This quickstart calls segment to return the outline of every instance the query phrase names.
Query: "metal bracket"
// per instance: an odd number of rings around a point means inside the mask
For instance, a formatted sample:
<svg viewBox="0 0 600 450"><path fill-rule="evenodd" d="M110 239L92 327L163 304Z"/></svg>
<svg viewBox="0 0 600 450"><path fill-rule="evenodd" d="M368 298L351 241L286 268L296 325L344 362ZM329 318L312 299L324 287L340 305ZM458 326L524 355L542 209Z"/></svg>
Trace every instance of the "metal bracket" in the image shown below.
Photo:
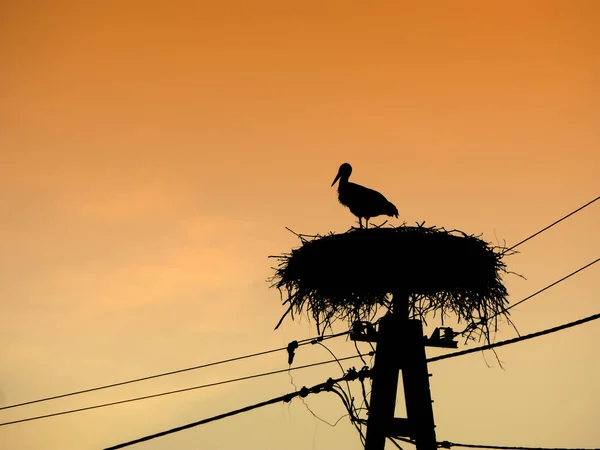
<svg viewBox="0 0 600 450"><path fill-rule="evenodd" d="M458 342L453 340L457 334L451 328L447 327L437 327L433 332L430 338L425 337L425 346L435 347L450 348L458 348Z"/></svg>
<svg viewBox="0 0 600 450"><path fill-rule="evenodd" d="M377 342L377 332L374 325L370 322L362 321L357 321L353 323L352 328L350 332L350 339L354 341L373 342Z"/></svg>

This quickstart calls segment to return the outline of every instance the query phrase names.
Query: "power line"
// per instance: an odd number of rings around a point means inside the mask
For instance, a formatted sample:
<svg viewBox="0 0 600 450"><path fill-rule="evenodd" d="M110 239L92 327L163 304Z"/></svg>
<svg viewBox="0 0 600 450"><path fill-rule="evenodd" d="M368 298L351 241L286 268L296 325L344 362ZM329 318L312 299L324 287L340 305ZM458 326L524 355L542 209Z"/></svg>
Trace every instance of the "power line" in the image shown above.
<svg viewBox="0 0 600 450"><path fill-rule="evenodd" d="M541 289L525 298L509 306L506 310L507 311L511 309L537 295L556 285L578 273L600 261L600 258L597 259L585 265L565 276Z"/></svg>
<svg viewBox="0 0 600 450"><path fill-rule="evenodd" d="M394 444L397 448L401 448L399 444L395 441L400 441L411 444L415 446L416 446L416 442L414 440L406 438L396 436L394 437L389 437L389 440L394 443Z"/></svg>
<svg viewBox="0 0 600 450"><path fill-rule="evenodd" d="M152 379L186 372L200 369L223 364L282 351L289 349L289 344L288 346L240 356L223 360L166 372L151 375L133 379L80 390L68 393L56 395L1 407L0 410L4 410L48 401L67 397L106 389ZM327 339L338 337L350 333L348 331L330 335L304 339L299 341L291 341L297 343L299 346L309 344L315 344Z"/></svg>
<svg viewBox="0 0 600 450"><path fill-rule="evenodd" d="M402 447L395 441L399 440L415 445L416 445L416 443L412 441L407 439L403 439L398 437L388 437L389 441L397 448L401 450L403 450Z"/></svg>
<svg viewBox="0 0 600 450"><path fill-rule="evenodd" d="M447 441L437 442L438 447L448 449L452 447L478 448L482 449L505 450L600 450L600 448L562 448L540 447L511 446L480 445L474 444L455 443ZM397 440L414 445L417 444L412 440L399 437L389 437L390 441L395 444L397 448L401 448L395 441Z"/></svg>
<svg viewBox="0 0 600 450"><path fill-rule="evenodd" d="M194 390L280 373L288 371L301 369L361 357L365 355L357 355L349 357L269 372L202 385L140 397L59 412L41 416L37 416L3 423L0 426L8 425L62 415L110 406ZM289 346L279 348L206 364L145 377L60 395L3 407L0 410L21 406L108 388L193 370L271 353L283 350L287 350ZM583 319L553 328L509 340L430 358L426 362L434 362L440 360L506 345L562 330L599 318L600 313ZM582 267L525 298L506 309L510 309L531 298L598 262L600 258ZM306 339L298 342L298 345L313 344L320 343L322 340L342 336L349 332L343 332L337 334L321 337Z"/></svg>
<svg viewBox="0 0 600 450"><path fill-rule="evenodd" d="M504 251L507 252L512 250L533 238L556 225L571 216L587 207L595 202L600 199L600 195L594 199L559 219L547 226L535 233L526 238Z"/></svg>
<svg viewBox="0 0 600 450"><path fill-rule="evenodd" d="M593 449L577 448L556 448L534 447L512 446L499 446L487 445L465 444L444 441L438 443L438 446L442 448L460 447L473 448L489 449L508 450L600 450L597 448Z"/></svg>
<svg viewBox="0 0 600 450"><path fill-rule="evenodd" d="M452 353L438 356L427 359L427 362L432 362L464 355L467 354L502 346L530 339L544 335L549 334L582 324L600 318L600 313L565 324L552 328L544 330L527 335L499 342Z"/></svg>
<svg viewBox="0 0 600 450"><path fill-rule="evenodd" d="M106 448L103 450L115 450L150 440L170 434L235 415L275 403L284 402L289 402L294 398L298 396L305 397L310 394L325 391L333 391L333 385L342 381L351 381L359 378L368 376L369 370L362 370L359 372L351 368L344 376L337 379L329 378L326 382L315 385L310 388L304 387L294 392L278 397L215 416L164 431Z"/></svg>
<svg viewBox="0 0 600 450"><path fill-rule="evenodd" d="M127 399L113 402L94 405L86 407L68 410L42 415L25 418L7 422L0 423L0 427L19 423L37 420L95 409L143 400L179 393L232 383L286 372L318 366L361 357L366 355L354 355L343 358L319 362L291 368L284 369L241 377L217 382L180 389Z"/></svg>
<svg viewBox="0 0 600 450"><path fill-rule="evenodd" d="M489 317L480 320L478 323L482 324L491 320L509 310L538 295L543 292L573 276L587 268L595 264L600 261L600 258L597 259L581 267L567 275L553 282L530 295L509 306L502 311L496 313ZM456 334L460 335L468 331L473 325L467 327L461 331Z"/></svg>

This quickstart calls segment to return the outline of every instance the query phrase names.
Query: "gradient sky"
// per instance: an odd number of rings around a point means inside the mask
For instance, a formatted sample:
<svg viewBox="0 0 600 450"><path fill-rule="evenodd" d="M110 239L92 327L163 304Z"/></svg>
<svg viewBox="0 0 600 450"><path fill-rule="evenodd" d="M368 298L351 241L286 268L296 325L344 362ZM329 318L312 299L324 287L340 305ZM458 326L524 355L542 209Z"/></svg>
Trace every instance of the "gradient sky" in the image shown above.
<svg viewBox="0 0 600 450"><path fill-rule="evenodd" d="M209 2L6 0L0 2L0 144L3 174L0 180L0 404L4 405L287 345L289 341L315 335L314 323L286 321L280 330L272 331L284 309L266 280L272 273L270 255L283 253L300 243L285 227L307 234L345 231L356 222L348 210L339 205L331 183L342 161L354 165L353 180L383 192L401 211L394 224L422 222L482 235L488 242L516 242L600 194L600 1L368 1L221 1ZM499 349L503 371L491 355L474 354L430 365L438 440L497 445L576 447L600 447L600 363L597 359L600 324L594 323ZM81 450L102 448L287 393L294 389L287 373L262 379L0 428L0 448L14 450ZM314 418L298 400L289 405L276 405L132 447L142 449L360 449L359 437L346 419L333 429ZM600 256L600 204L596 204L523 246L506 263L527 278L505 277L512 303ZM287 367L285 353L34 406L0 412L0 422ZM523 335L599 312L597 265L515 309L512 317ZM345 413L336 396L321 394L306 401L317 414L332 423ZM292 372L297 386L316 384L341 372L334 365ZM326 349L311 346L299 349L296 365L329 359ZM342 339L330 345L339 357L353 354L354 346ZM514 330L504 325L496 339L514 338Z"/></svg>

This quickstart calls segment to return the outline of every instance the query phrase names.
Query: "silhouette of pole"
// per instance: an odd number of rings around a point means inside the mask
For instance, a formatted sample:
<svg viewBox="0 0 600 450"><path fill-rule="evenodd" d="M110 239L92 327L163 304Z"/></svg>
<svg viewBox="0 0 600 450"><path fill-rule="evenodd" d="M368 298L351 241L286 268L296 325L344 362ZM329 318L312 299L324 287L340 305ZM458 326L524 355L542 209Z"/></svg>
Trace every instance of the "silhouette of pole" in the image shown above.
<svg viewBox="0 0 600 450"><path fill-rule="evenodd" d="M407 417L411 436L416 442L416 450L433 450L437 448L431 396L429 382L429 375L427 367L423 329L421 321L416 319L410 319L405 322L401 330L402 342L401 366Z"/></svg>
<svg viewBox="0 0 600 450"><path fill-rule="evenodd" d="M388 314L381 319L377 335L377 349L372 374L372 389L370 399L369 412L365 445L365 450L384 450L386 437L389 436L394 416L399 373L398 361L395 343L399 328L396 324L397 320L396 314Z"/></svg>
<svg viewBox="0 0 600 450"><path fill-rule="evenodd" d="M405 436L415 439L417 450L435 450L437 447L434 427L432 405L430 394L422 325L420 320L409 319L408 302L408 294L401 292L394 292L392 310L380 320L377 336L377 350L372 375L372 387L366 437L365 450L384 450L386 438L392 436ZM399 370L403 370L403 384L408 419L394 418L399 375Z"/></svg>

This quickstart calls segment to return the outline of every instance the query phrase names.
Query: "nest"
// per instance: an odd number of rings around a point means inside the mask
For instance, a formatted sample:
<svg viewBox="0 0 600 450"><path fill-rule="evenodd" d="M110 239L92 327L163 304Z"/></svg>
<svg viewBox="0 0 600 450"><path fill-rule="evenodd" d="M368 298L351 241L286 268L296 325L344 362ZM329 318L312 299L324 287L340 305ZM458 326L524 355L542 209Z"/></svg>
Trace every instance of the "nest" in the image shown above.
<svg viewBox="0 0 600 450"><path fill-rule="evenodd" d="M344 319L351 323L355 321L372 321L380 307L392 309L393 294L408 296L409 316L425 320L428 314L440 315L443 320L453 314L459 322L466 322L465 334L468 338L474 333L489 339L491 329L496 330L498 317L507 317L507 293L500 276L507 271L502 258L506 253L506 249L492 246L478 237L454 230L450 231L434 227L402 225L398 227L359 229L354 228L345 233L313 236L297 235L303 244L288 254L277 256L279 264L271 281L285 298L283 304L288 306L277 327L287 315L304 311L315 320L319 333L337 320Z"/></svg>

